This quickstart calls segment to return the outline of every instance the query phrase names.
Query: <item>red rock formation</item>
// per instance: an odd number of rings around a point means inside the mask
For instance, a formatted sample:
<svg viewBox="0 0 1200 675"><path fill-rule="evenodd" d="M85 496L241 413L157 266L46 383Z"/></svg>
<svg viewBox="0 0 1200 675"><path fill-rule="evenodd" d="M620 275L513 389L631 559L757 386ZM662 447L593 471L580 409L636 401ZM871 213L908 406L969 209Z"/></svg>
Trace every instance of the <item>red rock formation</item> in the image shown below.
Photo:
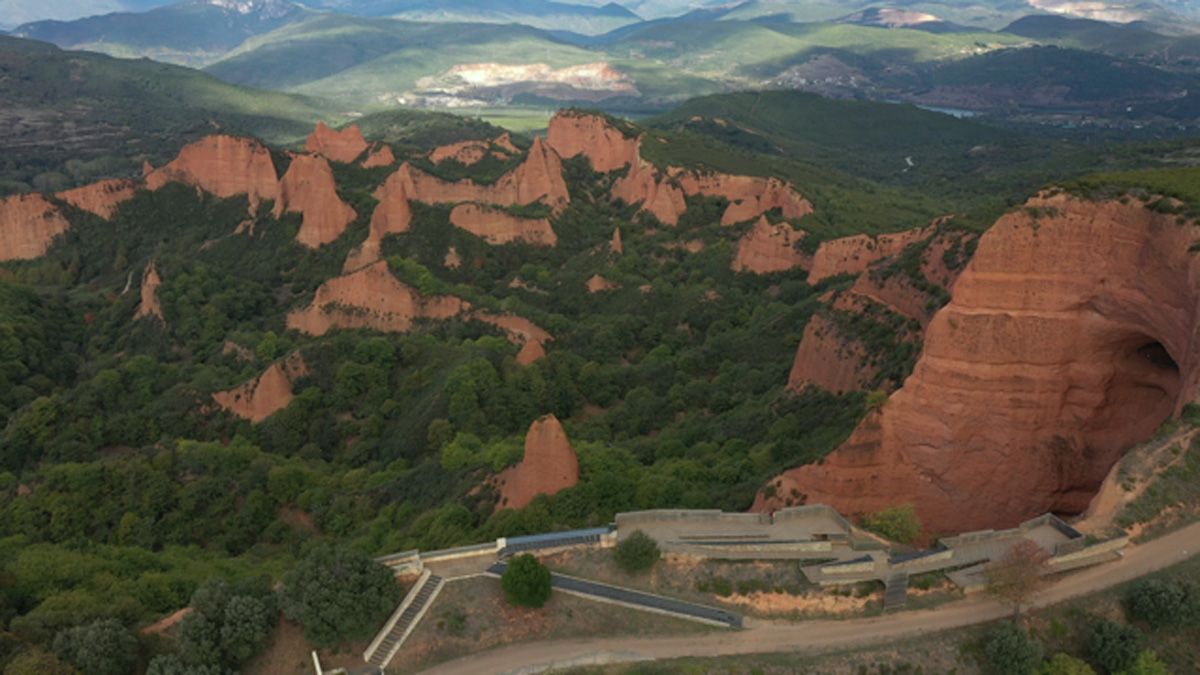
<svg viewBox="0 0 1200 675"><path fill-rule="evenodd" d="M251 381L232 389L213 393L212 397L219 406L239 417L258 423L289 406L293 399L293 383L308 373L307 366L299 352L295 352L287 358L272 364L263 374Z"/></svg>
<svg viewBox="0 0 1200 675"><path fill-rule="evenodd" d="M638 139L627 136L599 115L569 111L563 111L553 116L548 129L547 142L562 158L572 158L582 154L588 158L594 170L598 172L607 173L638 162L640 157Z"/></svg>
<svg viewBox="0 0 1200 675"><path fill-rule="evenodd" d="M524 366L528 366L545 357L546 353L542 343L535 341L529 341L524 343L516 358L517 363Z"/></svg>
<svg viewBox="0 0 1200 675"><path fill-rule="evenodd" d="M838 394L861 390L875 377L878 371L867 363L866 351L859 342L842 336L834 323L823 315L818 314L813 316L808 322L788 379L788 388L793 391L800 391L809 386L814 385Z"/></svg>
<svg viewBox="0 0 1200 675"><path fill-rule="evenodd" d="M382 260L349 274L326 281L317 290L313 301L307 308L288 313L287 327L318 336L339 328L368 328L383 332L408 332L416 319L447 319L460 314L470 306L459 298L451 296L422 297L417 291L399 281L389 270L386 262Z"/></svg>
<svg viewBox="0 0 1200 675"><path fill-rule="evenodd" d="M407 193L412 198L425 203L448 203L471 202L504 206L525 205L540 201L552 207L555 213L561 212L569 202L569 193L563 177L561 159L538 138L534 142L524 162L491 185L480 185L470 180L447 182L423 172L406 163L401 166L398 173Z"/></svg>
<svg viewBox="0 0 1200 675"><path fill-rule="evenodd" d="M324 158L311 155L296 155L280 184L279 197L275 204L274 215L277 219L285 213L298 212L303 215L303 221L296 238L299 243L310 248L317 248L338 239L357 215L338 195L331 167Z"/></svg>
<svg viewBox="0 0 1200 675"><path fill-rule="evenodd" d="M244 194L249 197L251 212L255 211L262 200L277 200L279 191L279 180L269 150L256 140L214 134L182 148L176 159L146 176L146 185L151 190L158 190L171 181L182 182L223 198Z"/></svg>
<svg viewBox="0 0 1200 675"><path fill-rule="evenodd" d="M157 271L155 263L151 262L145 269L140 290L140 303L135 315L135 319L151 316L156 317L161 323L166 321L157 295L157 291L163 281Z"/></svg>
<svg viewBox="0 0 1200 675"><path fill-rule="evenodd" d="M503 154L520 154L519 148L514 144L510 133L506 131L492 141L492 145Z"/></svg>
<svg viewBox="0 0 1200 675"><path fill-rule="evenodd" d="M448 248L446 255L443 260L443 265L448 269L456 270L460 268L462 263L461 257L454 246Z"/></svg>
<svg viewBox="0 0 1200 675"><path fill-rule="evenodd" d="M612 196L629 204L640 204L642 210L654 215L661 223L668 225L676 225L680 217L687 209L686 199L682 190L664 177L658 169L648 162L640 160L631 166L627 174L615 182L611 191Z"/></svg>
<svg viewBox="0 0 1200 675"><path fill-rule="evenodd" d="M482 238L492 244L501 245L514 242L522 242L539 246L556 246L557 237L547 219L536 219L520 218L498 209L480 206L475 204L461 204L451 211L450 220L453 225Z"/></svg>
<svg viewBox="0 0 1200 675"><path fill-rule="evenodd" d="M497 476L495 481L499 486L500 508L520 509L528 505L538 494L553 495L578 483L579 469L577 456L559 420L554 415L547 415L532 424L526 436L523 460L519 464L506 470Z"/></svg>
<svg viewBox="0 0 1200 675"><path fill-rule="evenodd" d="M815 284L827 278L841 274L859 274L868 268L872 263L898 254L911 244L930 235L929 228L918 228L893 234L886 234L875 237L868 235L858 235L822 242L814 256L809 275L809 284Z"/></svg>
<svg viewBox="0 0 1200 675"><path fill-rule="evenodd" d="M890 310L916 321L924 328L932 318L934 308L930 307L930 295L916 287L908 277L902 273L896 273L886 276L874 270L869 270L859 276L850 291L845 297L850 298L856 297L868 299L886 307ZM839 298L839 302L850 302Z"/></svg>
<svg viewBox="0 0 1200 675"><path fill-rule="evenodd" d="M938 313L928 327L923 354L905 385L822 464L796 468L773 481L775 497L760 495L755 508L766 509L788 502L828 503L846 514L868 513L901 503L914 504L928 532L939 533L1008 526L1046 511L1080 513L1123 451L1146 438L1174 411L1195 397L1200 379L1200 353L1192 348L1197 338L1200 265L1188 250L1200 235L1200 228L1177 224L1175 217L1156 214L1137 203L1092 203L1061 195L1032 201L1033 209L1006 214L981 238L976 255L955 284L952 302Z"/></svg>
<svg viewBox="0 0 1200 675"><path fill-rule="evenodd" d="M763 216L761 216L753 228L739 240L737 253L732 263L732 270L764 274L787 271L797 268L804 268L811 259L796 248L796 244L803 239L806 234L803 230L797 230L785 222L773 225Z"/></svg>
<svg viewBox="0 0 1200 675"><path fill-rule="evenodd" d="M429 153L429 159L435 164L440 164L449 160L453 160L465 166L470 166L479 162L488 154L491 145L488 141L480 140L469 140L438 147Z"/></svg>
<svg viewBox="0 0 1200 675"><path fill-rule="evenodd" d="M349 255L343 270L349 273L379 260L382 242L387 235L407 232L411 226L412 212L405 186L406 181L402 171L398 171L390 176L372 195L379 201L372 216L367 239Z"/></svg>
<svg viewBox="0 0 1200 675"><path fill-rule="evenodd" d="M35 259L45 254L51 246L55 238L69 229L70 224L57 207L40 194L26 194L0 198L0 261Z"/></svg>
<svg viewBox="0 0 1200 675"><path fill-rule="evenodd" d="M748 176L739 176L717 173L702 173L673 169L671 173L688 196L697 195L723 197L731 202L722 216L721 225L729 225L755 218L774 208L779 208L785 218L798 219L813 212L812 205L790 185L778 179Z"/></svg>
<svg viewBox="0 0 1200 675"><path fill-rule="evenodd" d="M612 282L599 274L595 274L586 281L586 286L589 293L594 294L620 288L619 284Z"/></svg>
<svg viewBox="0 0 1200 675"><path fill-rule="evenodd" d="M620 227L618 225L614 230L610 244L610 251L615 254L623 254L624 250Z"/></svg>
<svg viewBox="0 0 1200 675"><path fill-rule="evenodd" d="M396 163L396 158L390 146L386 145L380 145L369 154L362 164L363 168L375 168L391 166Z"/></svg>
<svg viewBox="0 0 1200 675"><path fill-rule="evenodd" d="M507 339L514 344L521 345L522 349L518 352L517 361L522 365L528 365L544 357L545 353L544 344L554 339L552 335L526 318L511 314L496 315L485 312L474 312L469 318L498 327L504 332Z"/></svg>
<svg viewBox="0 0 1200 675"><path fill-rule="evenodd" d="M307 151L333 161L344 163L351 163L364 153L369 146L357 125L352 124L339 131L329 127L320 121L314 131L308 138L306 144Z"/></svg>
<svg viewBox="0 0 1200 675"><path fill-rule="evenodd" d="M135 184L130 180L112 179L102 181L85 186L57 193L56 197L78 208L92 213L106 220L111 218L120 204L133 198L136 190Z"/></svg>

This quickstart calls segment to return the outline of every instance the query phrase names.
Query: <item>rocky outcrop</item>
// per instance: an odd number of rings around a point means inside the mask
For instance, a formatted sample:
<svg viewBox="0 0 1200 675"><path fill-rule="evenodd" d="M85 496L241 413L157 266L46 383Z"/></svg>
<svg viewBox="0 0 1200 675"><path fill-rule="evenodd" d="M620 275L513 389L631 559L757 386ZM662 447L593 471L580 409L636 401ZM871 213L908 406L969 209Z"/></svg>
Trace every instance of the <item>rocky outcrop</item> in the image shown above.
<svg viewBox="0 0 1200 675"><path fill-rule="evenodd" d="M352 163L365 152L369 146L357 125L352 124L339 131L329 127L323 122L319 122L314 131L307 139L306 150L310 153L319 155L329 160L344 163Z"/></svg>
<svg viewBox="0 0 1200 675"><path fill-rule="evenodd" d="M645 137L631 137L602 116L574 111L562 111L550 121L547 143L562 157L586 156L596 171L608 173L629 166L628 173L617 181L612 190L613 197L631 204L637 204L664 224L675 225L687 207L685 196L709 196L726 198L730 203L722 217L722 224L727 225L754 219L773 209L780 209L785 218L798 219L812 212L812 205L789 184L774 178L732 175L671 168L664 173L643 158L641 150Z"/></svg>
<svg viewBox="0 0 1200 675"><path fill-rule="evenodd" d="M14 260L30 260L45 255L55 239L70 228L70 224L55 205L38 193L0 198L0 262Z"/></svg>
<svg viewBox="0 0 1200 675"><path fill-rule="evenodd" d="M589 293L595 294L620 288L619 284L617 284L599 274L595 274L587 280L586 287Z"/></svg>
<svg viewBox="0 0 1200 675"><path fill-rule="evenodd" d="M870 416L824 463L797 468L775 479L756 502L756 509L769 509L785 503L826 503L848 514L869 513L901 503L913 503L928 532L939 533L1010 526L1042 512L1081 513L1125 448L1147 439L1164 420L1197 395L1200 355L1197 351L1200 264L1189 249L1200 236L1200 228L1154 212L1137 203L1094 203L1060 195L1039 198L1000 219L981 239L975 256L954 285L952 302L935 315L926 332L924 350L912 374L878 414Z"/></svg>
<svg viewBox="0 0 1200 675"><path fill-rule="evenodd" d="M659 170L647 161L640 160L631 166L627 174L616 181L611 190L612 197L631 205L639 205L641 210L649 213L662 223L668 225L676 225L680 217L687 209L686 199L682 189L665 178Z"/></svg>
<svg viewBox="0 0 1200 675"><path fill-rule="evenodd" d="M459 298L451 296L422 297L416 290L402 283L389 271L386 261L381 260L349 274L331 279L319 287L312 302L306 308L291 312L286 319L288 327L310 334L319 336L335 329L367 328L383 332L408 332L417 319L448 319L460 314L470 306Z"/></svg>
<svg viewBox="0 0 1200 675"><path fill-rule="evenodd" d="M521 349L517 356L517 362L522 365L528 365L542 358L546 355L544 344L554 339L552 335L526 318L510 314L495 315L485 312L475 312L470 318L492 325L503 331L507 339L514 344L520 345Z"/></svg>
<svg viewBox="0 0 1200 675"><path fill-rule="evenodd" d="M610 243L610 251L613 253L618 255L623 254L624 249L621 231L618 225L614 230Z"/></svg>
<svg viewBox="0 0 1200 675"><path fill-rule="evenodd" d="M136 191L136 185L133 181L118 179L111 179L102 181L85 186L57 193L55 197L78 208L92 213L106 220L111 219L120 204L133 198Z"/></svg>
<svg viewBox="0 0 1200 675"><path fill-rule="evenodd" d="M561 159L539 139L535 139L525 161L491 185L482 185L468 179L455 182L445 181L419 170L406 163L396 172L408 195L420 202L433 204L471 202L502 206L525 205L540 202L549 205L557 214L569 203L569 194L563 177Z"/></svg>
<svg viewBox="0 0 1200 675"><path fill-rule="evenodd" d="M595 171L603 173L611 172L629 165L637 164L640 158L638 139L627 135L602 116L574 111L563 111L552 117L548 128L547 143L563 158L571 158L582 155L587 157Z"/></svg>
<svg viewBox="0 0 1200 675"><path fill-rule="evenodd" d="M722 216L721 225L728 225L756 218L773 209L780 209L784 218L798 219L813 212L811 203L797 192L791 185L777 179L751 176L740 176L718 173L705 173L673 169L671 173L686 194L726 198L730 203Z"/></svg>
<svg viewBox="0 0 1200 675"><path fill-rule="evenodd" d="M391 175L372 195L379 201L372 215L367 238L362 244L350 253L344 267L344 271L351 272L380 260L382 241L387 235L407 232L411 226L412 212L405 186L406 181L402 171Z"/></svg>
<svg viewBox="0 0 1200 675"><path fill-rule="evenodd" d="M739 240L737 252L732 264L733 271L765 274L788 271L793 269L806 267L811 259L795 247L807 234L801 230L797 230L785 222L772 225L765 216L761 216L753 228Z"/></svg>
<svg viewBox="0 0 1200 675"><path fill-rule="evenodd" d="M800 391L810 386L817 386L836 394L858 391L867 386L877 374L877 370L869 365L865 348L857 340L841 335L835 323L823 315L813 315L807 324L788 379L788 390Z"/></svg>
<svg viewBox="0 0 1200 675"><path fill-rule="evenodd" d="M274 215L277 219L285 213L302 213L303 221L296 237L297 241L308 248L318 248L339 239L348 226L357 216L354 210L342 201L337 192L332 170L326 159L313 155L295 155L280 185L279 197L275 204Z"/></svg>
<svg viewBox="0 0 1200 675"><path fill-rule="evenodd" d="M293 383L300 378L308 374L308 368L299 352L295 352L283 360L272 364L257 378L232 389L213 393L212 398L222 408L239 417L258 423L288 407L294 398Z"/></svg>
<svg viewBox="0 0 1200 675"><path fill-rule="evenodd" d="M914 242L928 237L931 231L927 228L918 228L893 234L885 234L874 237L863 234L822 242L814 255L809 275L809 284L815 284L830 277L845 274L858 274L866 270L872 263L898 254Z"/></svg>
<svg viewBox="0 0 1200 675"><path fill-rule="evenodd" d="M165 323L165 319L157 293L162 281L154 262L152 262L146 266L143 276L140 291L140 304L135 313L135 319L146 317L154 317L159 321Z"/></svg>
<svg viewBox="0 0 1200 675"><path fill-rule="evenodd" d="M184 147L173 161L145 176L146 186L151 190L157 190L172 181L185 183L222 198L247 195L252 213L262 200L277 200L279 193L279 181L271 155L267 148L255 140L214 134Z"/></svg>
<svg viewBox="0 0 1200 675"><path fill-rule="evenodd" d="M430 152L429 157L430 161L437 164L452 160L465 166L471 166L481 161L490 154L499 159L507 159L511 156L517 155L521 152L513 143L509 133L505 132L498 137L490 141L486 140L471 140L463 141L436 148Z"/></svg>
<svg viewBox="0 0 1200 675"><path fill-rule="evenodd" d="M553 495L577 484L579 477L578 459L562 425L554 415L548 415L536 421L531 425L526 435L523 459L519 464L499 474L494 480L499 492L499 508L519 509L525 507L539 495Z"/></svg>
<svg viewBox="0 0 1200 675"><path fill-rule="evenodd" d="M378 168L391 166L395 164L396 158L390 146L386 145L381 145L373 150L362 163L363 168Z"/></svg>
<svg viewBox="0 0 1200 675"><path fill-rule="evenodd" d="M461 268L462 260L460 255L454 246L449 247L443 260L443 264L447 269L456 270Z"/></svg>
<svg viewBox="0 0 1200 675"><path fill-rule="evenodd" d="M499 209L480 206L476 204L461 204L451 211L450 220L453 225L482 238L492 244L501 245L516 242L521 242L533 245L554 247L557 242L557 237L547 219L519 218Z"/></svg>

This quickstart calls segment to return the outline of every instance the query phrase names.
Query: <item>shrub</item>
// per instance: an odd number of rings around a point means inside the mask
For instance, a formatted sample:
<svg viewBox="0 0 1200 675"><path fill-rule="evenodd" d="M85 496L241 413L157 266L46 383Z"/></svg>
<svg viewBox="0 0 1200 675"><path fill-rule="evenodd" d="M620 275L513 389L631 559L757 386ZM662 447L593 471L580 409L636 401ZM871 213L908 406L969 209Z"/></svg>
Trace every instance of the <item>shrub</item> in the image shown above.
<svg viewBox="0 0 1200 675"><path fill-rule="evenodd" d="M400 589L389 569L375 562L359 551L343 547L321 546L309 553L285 578L281 602L284 614L304 627L306 637L319 646L329 646L345 641L365 637L374 633L400 600Z"/></svg>
<svg viewBox="0 0 1200 675"><path fill-rule="evenodd" d="M625 571L631 573L645 571L652 567L660 558L661 552L655 540L640 530L636 530L616 545L614 556L618 566Z"/></svg>
<svg viewBox="0 0 1200 675"><path fill-rule="evenodd" d="M1200 603L1200 594L1196 589L1174 581L1154 579L1147 579L1138 582L1128 592L1125 599L1126 607L1131 618L1145 622L1155 629L1186 624L1196 621L1197 607Z"/></svg>
<svg viewBox="0 0 1200 675"><path fill-rule="evenodd" d="M1065 653L1058 653L1050 661L1046 663L1037 671L1038 675L1096 675L1094 669L1087 663L1081 659L1069 655Z"/></svg>
<svg viewBox="0 0 1200 675"><path fill-rule="evenodd" d="M1170 671L1167 667L1157 656L1152 650L1144 650L1140 654L1132 666L1117 675L1171 675Z"/></svg>
<svg viewBox="0 0 1200 675"><path fill-rule="evenodd" d="M990 633L984 645L984 653L988 670L999 675L1027 675L1035 672L1042 659L1043 651L1041 644L1030 637L1024 629L1013 623L1004 623Z"/></svg>
<svg viewBox="0 0 1200 675"><path fill-rule="evenodd" d="M54 640L53 647L59 658L72 664L81 671L90 675L124 675L134 671L137 661L138 644L135 637L119 622L113 619L106 619L60 632Z"/></svg>
<svg viewBox="0 0 1200 675"><path fill-rule="evenodd" d="M1135 627L1119 624L1109 620L1100 620L1093 625L1087 640L1087 653L1090 661L1104 672L1111 673L1118 673L1134 666L1142 650L1142 637Z"/></svg>
<svg viewBox="0 0 1200 675"><path fill-rule="evenodd" d="M502 586L509 603L516 606L540 608L549 600L552 591L550 571L533 556L529 554L522 554L509 561L507 568L502 577Z"/></svg>
<svg viewBox="0 0 1200 675"><path fill-rule="evenodd" d="M865 528L888 539L905 544L914 542L921 536L922 526L913 506L909 503L882 510L875 514L864 518L862 523Z"/></svg>

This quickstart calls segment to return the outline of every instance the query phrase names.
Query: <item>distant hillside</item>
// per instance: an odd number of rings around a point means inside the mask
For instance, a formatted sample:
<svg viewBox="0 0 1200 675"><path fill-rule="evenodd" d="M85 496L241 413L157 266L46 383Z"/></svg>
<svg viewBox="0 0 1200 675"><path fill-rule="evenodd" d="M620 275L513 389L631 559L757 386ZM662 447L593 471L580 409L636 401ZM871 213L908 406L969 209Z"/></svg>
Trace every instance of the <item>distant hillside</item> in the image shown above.
<svg viewBox="0 0 1200 675"><path fill-rule="evenodd" d="M311 6L359 16L384 16L419 21L461 23L516 23L549 30L563 30L586 34L601 34L641 20L638 15L616 3L595 6L549 0L311 0L307 3Z"/></svg>
<svg viewBox="0 0 1200 675"><path fill-rule="evenodd" d="M1147 57L1157 61L1168 62L1200 57L1200 36L1180 37L1166 36L1155 32L1141 24L1118 25L1100 21L1054 16L1037 15L1025 17L1004 28L1004 32L1029 38L1041 43L1118 55Z"/></svg>
<svg viewBox="0 0 1200 675"><path fill-rule="evenodd" d="M43 21L22 25L12 35L51 42L63 48L84 49L123 57L144 56L160 61L189 65L203 65L215 60L250 37L268 32L311 15L313 11L289 0L250 0L236 4L226 0L185 0L142 13L114 13L71 21Z"/></svg>
<svg viewBox="0 0 1200 675"><path fill-rule="evenodd" d="M47 43L0 36L0 128L7 130L0 137L0 192L11 191L13 181L26 184L39 183L52 190L103 175L137 172L143 157L157 163L176 150L181 142L219 129L265 137L280 143L304 136L315 120L332 116L330 111L313 101L296 96L258 91L227 84L195 70L143 60L121 60L98 54L63 51Z"/></svg>

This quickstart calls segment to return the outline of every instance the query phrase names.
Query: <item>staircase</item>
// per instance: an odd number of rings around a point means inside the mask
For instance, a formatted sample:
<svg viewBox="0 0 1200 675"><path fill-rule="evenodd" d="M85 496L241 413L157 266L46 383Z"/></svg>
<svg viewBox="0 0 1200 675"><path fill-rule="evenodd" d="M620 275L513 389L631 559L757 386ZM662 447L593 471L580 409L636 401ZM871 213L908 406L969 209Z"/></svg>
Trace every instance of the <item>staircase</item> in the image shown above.
<svg viewBox="0 0 1200 675"><path fill-rule="evenodd" d="M364 660L381 672L390 662L403 643L419 622L444 584L444 579L425 570L364 654Z"/></svg>
<svg viewBox="0 0 1200 675"><path fill-rule="evenodd" d="M909 574L906 572L893 572L888 578L885 584L884 610L903 608L906 604L907 600L907 589L909 581Z"/></svg>

